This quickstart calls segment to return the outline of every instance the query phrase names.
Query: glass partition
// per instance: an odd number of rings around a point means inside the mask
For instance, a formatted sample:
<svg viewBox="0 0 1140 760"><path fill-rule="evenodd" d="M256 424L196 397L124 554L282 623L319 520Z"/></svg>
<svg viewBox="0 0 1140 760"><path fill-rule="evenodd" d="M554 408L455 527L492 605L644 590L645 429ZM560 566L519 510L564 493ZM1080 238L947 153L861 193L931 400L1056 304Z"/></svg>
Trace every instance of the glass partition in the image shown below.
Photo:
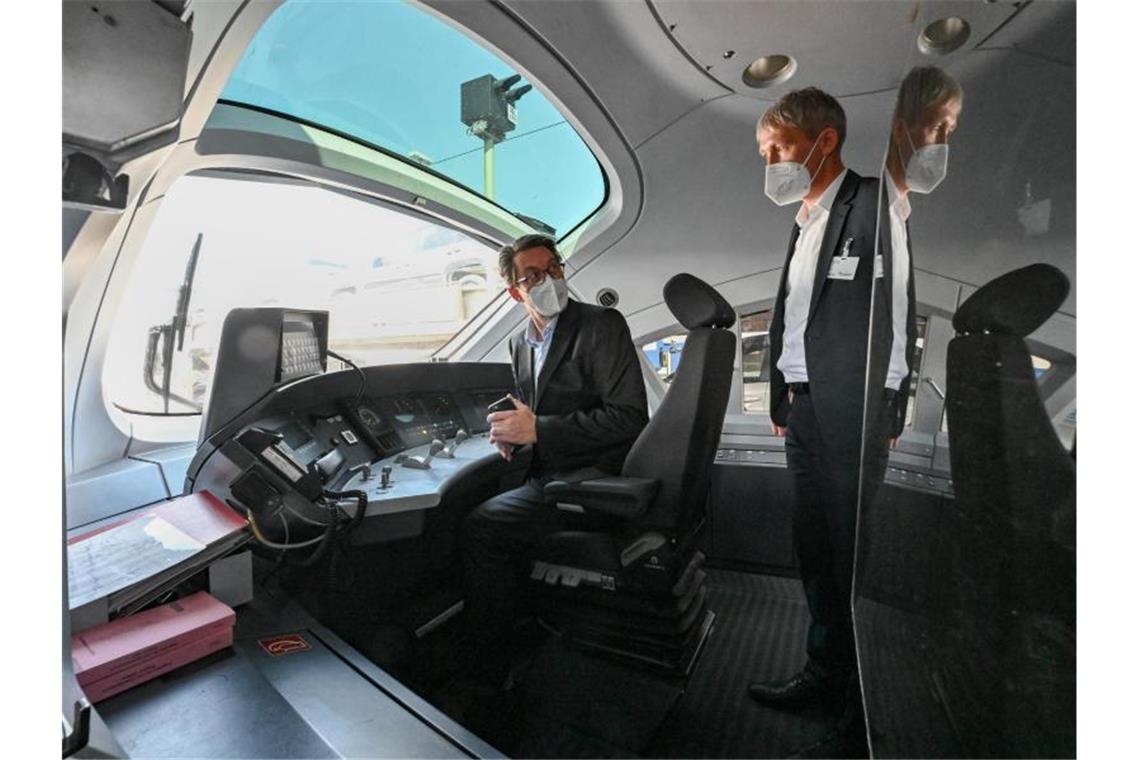
<svg viewBox="0 0 1140 760"><path fill-rule="evenodd" d="M879 243L870 330L853 608L862 692L872 757L1075 756L1075 455L1057 434L1075 426L1075 296L1075 131L1075 3L1061 2L993 6L994 19L974 14L974 27L960 17L960 2L919 4L891 115L879 213Z"/></svg>

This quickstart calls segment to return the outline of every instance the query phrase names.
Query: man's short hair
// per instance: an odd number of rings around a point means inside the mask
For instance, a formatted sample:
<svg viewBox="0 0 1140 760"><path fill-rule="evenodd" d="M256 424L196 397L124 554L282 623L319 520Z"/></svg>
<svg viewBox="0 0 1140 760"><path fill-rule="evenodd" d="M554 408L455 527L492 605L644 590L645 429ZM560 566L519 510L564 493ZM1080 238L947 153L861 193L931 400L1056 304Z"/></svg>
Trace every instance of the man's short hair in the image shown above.
<svg viewBox="0 0 1140 760"><path fill-rule="evenodd" d="M504 246L500 249L498 263L500 275L510 288L515 285L514 258L519 252L537 247L543 247L550 251L558 263L562 263L562 259L557 250L555 242L551 237L541 234L527 234L518 238L510 244Z"/></svg>
<svg viewBox="0 0 1140 760"><path fill-rule="evenodd" d="M962 88L955 78L938 67L929 66L911 68L901 84L897 94L894 117L909 126L917 125L925 110L951 100L961 101L963 97Z"/></svg>
<svg viewBox="0 0 1140 760"><path fill-rule="evenodd" d="M765 111L757 124L757 135L763 127L793 127L803 130L813 141L827 127L833 127L838 135L838 148L842 148L846 133L846 118L844 110L835 97L815 87L809 87L787 93Z"/></svg>

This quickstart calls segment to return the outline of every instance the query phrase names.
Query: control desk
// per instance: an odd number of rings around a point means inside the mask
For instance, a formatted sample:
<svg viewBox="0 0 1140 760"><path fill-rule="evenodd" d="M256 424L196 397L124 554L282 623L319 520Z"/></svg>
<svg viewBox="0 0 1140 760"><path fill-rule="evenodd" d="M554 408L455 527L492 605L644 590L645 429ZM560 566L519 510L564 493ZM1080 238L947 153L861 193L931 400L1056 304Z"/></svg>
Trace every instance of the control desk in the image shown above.
<svg viewBox="0 0 1140 760"><path fill-rule="evenodd" d="M187 490L208 490L254 518L263 532L275 541L313 533L313 527L327 524L329 494L352 494L334 503L343 514L367 523L386 516L419 512L439 506L449 492L481 480L521 477L526 458L506 463L488 439L487 406L507 393L514 383L508 364L442 364L378 366L311 377L278 388L201 444L188 472ZM423 530L422 516L406 514L404 520L392 521L391 537L406 538ZM366 525L358 537L382 539L375 525ZM361 493L364 497L364 512L358 515Z"/></svg>

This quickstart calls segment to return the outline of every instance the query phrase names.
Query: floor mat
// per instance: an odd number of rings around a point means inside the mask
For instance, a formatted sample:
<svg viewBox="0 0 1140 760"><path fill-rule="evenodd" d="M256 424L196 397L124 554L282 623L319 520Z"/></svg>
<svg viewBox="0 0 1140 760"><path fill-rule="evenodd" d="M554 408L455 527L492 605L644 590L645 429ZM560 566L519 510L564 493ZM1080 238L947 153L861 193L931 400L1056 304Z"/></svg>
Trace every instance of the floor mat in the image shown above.
<svg viewBox="0 0 1140 760"><path fill-rule="evenodd" d="M518 675L521 709L509 745L486 738L510 756L556 758L583 757L635 757L748 758L785 757L824 736L831 728L835 719L821 709L791 713L762 706L748 697L747 684L754 679L776 679L794 674L803 666L808 614L799 580L714 569L708 571L708 607L716 613L715 625L688 683L672 680L571 649L554 637L530 652Z"/></svg>
<svg viewBox="0 0 1140 760"><path fill-rule="evenodd" d="M747 685L752 680L776 679L796 673L804 664L804 644L809 618L800 580L723 570L708 570L709 608L717 613L717 623L682 698L645 751L649 757L785 757L829 732L834 719L823 711L785 712L762 706L747 696Z"/></svg>

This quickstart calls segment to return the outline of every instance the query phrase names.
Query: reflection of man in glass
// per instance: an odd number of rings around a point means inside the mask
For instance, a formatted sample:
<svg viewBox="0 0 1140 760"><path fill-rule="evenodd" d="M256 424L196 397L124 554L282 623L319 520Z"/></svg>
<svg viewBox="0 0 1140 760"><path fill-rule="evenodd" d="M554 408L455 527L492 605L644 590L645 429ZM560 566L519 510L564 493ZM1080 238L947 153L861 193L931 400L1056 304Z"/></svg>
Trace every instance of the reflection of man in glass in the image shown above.
<svg viewBox="0 0 1140 760"><path fill-rule="evenodd" d="M875 448L871 449L879 464L878 480L885 466L887 440L893 445L903 430L912 377L917 333L915 318L915 295L908 223L911 210L909 196L910 192L925 194L933 191L946 175L949 138L956 128L962 104L962 89L953 77L937 67L916 67L904 78L897 95L885 168L885 202L888 208L889 240L884 234L882 264L877 270L876 303L869 400ZM875 396L878 388L884 388L881 404Z"/></svg>
<svg viewBox="0 0 1140 760"><path fill-rule="evenodd" d="M870 318L879 182L846 169L840 157L847 121L839 101L814 87L788 93L765 112L758 125L757 142L766 163L765 192L778 206L800 201L772 316L770 331L771 415L774 432L785 437L785 450L796 502L793 535L796 557L811 617L806 643L807 661L802 671L785 680L753 682L749 687L750 696L765 704L792 710L825 703L837 709L857 699L850 597L859 477L868 330Z"/></svg>

